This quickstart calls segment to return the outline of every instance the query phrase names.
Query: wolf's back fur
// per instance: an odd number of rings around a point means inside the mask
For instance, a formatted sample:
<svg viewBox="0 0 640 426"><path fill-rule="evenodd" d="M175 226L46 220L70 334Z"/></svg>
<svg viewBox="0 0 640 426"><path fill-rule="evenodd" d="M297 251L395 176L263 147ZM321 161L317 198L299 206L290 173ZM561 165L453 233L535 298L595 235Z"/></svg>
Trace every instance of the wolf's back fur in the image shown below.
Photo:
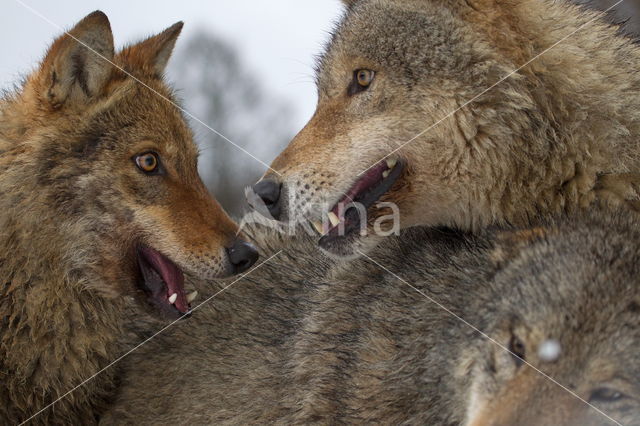
<svg viewBox="0 0 640 426"><path fill-rule="evenodd" d="M273 237L262 242L267 254L284 247L284 253L204 306L197 316L133 353L118 401L104 422L159 423L177 422L276 423L337 423L486 424L608 424L606 418L508 353L505 348L516 351L514 339L523 343L525 360L623 424L640 424L640 408L638 404L640 325L637 314L640 301L639 265L640 241L639 222L625 211L600 210L543 228L492 233L476 238L448 230L414 229L374 250L370 256L390 273L368 260L353 261L345 268L322 257L308 238L280 241ZM537 356L540 345L549 340L561 342L561 356L553 363ZM601 387L619 389L627 399L609 402L596 391ZM491 343L453 315L461 317L496 341ZM174 385L167 386L163 377L171 375ZM322 277L332 267L330 278Z"/></svg>

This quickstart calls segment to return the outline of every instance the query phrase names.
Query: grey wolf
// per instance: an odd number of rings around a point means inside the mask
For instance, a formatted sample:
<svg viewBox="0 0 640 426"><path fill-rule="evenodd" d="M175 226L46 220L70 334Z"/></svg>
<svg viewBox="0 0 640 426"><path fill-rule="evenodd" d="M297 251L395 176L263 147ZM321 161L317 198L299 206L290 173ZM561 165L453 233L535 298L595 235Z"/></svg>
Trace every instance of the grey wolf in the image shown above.
<svg viewBox="0 0 640 426"><path fill-rule="evenodd" d="M245 269L256 259L257 253L237 236L237 227L208 193L197 174L197 150L181 112L170 102L175 98L161 77L182 26L179 22L159 34L115 53L109 21L103 13L95 11L53 42L38 69L26 78L23 85L0 101L0 399L0 424L14 424L25 420L113 361L124 348L124 325L150 314L160 319L177 318L187 313L194 294L187 291L185 277L224 277ZM33 424L94 423L116 385L116 367L102 373L36 417ZM139 311L138 317L127 315Z"/></svg>
<svg viewBox="0 0 640 426"><path fill-rule="evenodd" d="M226 423L231 424L341 424L358 423L453 425L604 425L613 423L592 406L624 425L640 425L640 315L640 222L630 211L598 208L533 228L493 230L474 235L448 229L415 227L370 251L371 260L363 258L347 263L335 263L320 253L313 238L272 236L262 231L256 234L266 254L285 248L283 253L226 292L201 315L141 349L130 358L117 401L102 421L106 424ZM556 346L555 354L549 356L548 345ZM160 368L167 374L154 374Z"/></svg>
<svg viewBox="0 0 640 426"><path fill-rule="evenodd" d="M378 202L393 202L400 208L403 228L419 225L446 226L473 232L490 225L528 226L545 217L582 208L597 199L637 202L640 149L638 145L640 100L635 96L640 86L640 48L599 14L566 2L530 0L349 0L346 12L317 64L318 107L312 119L273 163L273 169L254 187L275 217L285 221L325 223L320 246L342 255L372 246L377 239L359 236L361 217L339 207L353 199L368 208L369 237L373 220L389 214L388 208L375 208Z"/></svg>

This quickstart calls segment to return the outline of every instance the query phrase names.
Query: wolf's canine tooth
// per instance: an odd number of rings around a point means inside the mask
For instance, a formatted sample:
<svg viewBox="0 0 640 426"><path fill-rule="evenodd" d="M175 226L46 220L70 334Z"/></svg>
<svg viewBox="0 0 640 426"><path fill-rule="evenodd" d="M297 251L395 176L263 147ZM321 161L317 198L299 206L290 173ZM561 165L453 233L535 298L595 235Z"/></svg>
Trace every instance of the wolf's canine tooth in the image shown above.
<svg viewBox="0 0 640 426"><path fill-rule="evenodd" d="M333 212L329 212L328 215L330 222L334 227L338 225L340 222L340 221L337 215Z"/></svg>
<svg viewBox="0 0 640 426"><path fill-rule="evenodd" d="M189 303L193 302L196 298L198 294L198 291L194 291L190 293L186 296L186 300L188 304Z"/></svg>
<svg viewBox="0 0 640 426"><path fill-rule="evenodd" d="M177 293L173 293L169 298L168 300L170 304L174 304L176 302L177 298Z"/></svg>
<svg viewBox="0 0 640 426"><path fill-rule="evenodd" d="M395 158L390 158L386 160L387 167L390 169L393 169L397 163L397 159Z"/></svg>
<svg viewBox="0 0 640 426"><path fill-rule="evenodd" d="M311 223L316 230L319 234L323 234L324 232L322 223L321 223L318 221L312 221Z"/></svg>

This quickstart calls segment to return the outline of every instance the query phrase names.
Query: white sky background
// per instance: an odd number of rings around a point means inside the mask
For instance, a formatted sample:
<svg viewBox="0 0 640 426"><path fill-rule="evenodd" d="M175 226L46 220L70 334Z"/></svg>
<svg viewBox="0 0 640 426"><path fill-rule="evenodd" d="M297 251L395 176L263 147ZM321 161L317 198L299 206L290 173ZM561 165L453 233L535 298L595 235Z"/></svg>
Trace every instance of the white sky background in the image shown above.
<svg viewBox="0 0 640 426"><path fill-rule="evenodd" d="M92 10L100 9L109 16L117 46L154 34L180 20L186 23L181 37L185 39L200 27L219 36L236 47L242 60L262 81L266 92L290 101L295 109L292 122L300 129L312 114L316 104L316 95L313 79L314 55L319 53L334 23L343 12L340 0L215 0L211 1L183 0L178 1L98 0L20 0L66 30ZM14 0L3 0L0 9L0 88L7 88L36 65L53 39L61 32Z"/></svg>

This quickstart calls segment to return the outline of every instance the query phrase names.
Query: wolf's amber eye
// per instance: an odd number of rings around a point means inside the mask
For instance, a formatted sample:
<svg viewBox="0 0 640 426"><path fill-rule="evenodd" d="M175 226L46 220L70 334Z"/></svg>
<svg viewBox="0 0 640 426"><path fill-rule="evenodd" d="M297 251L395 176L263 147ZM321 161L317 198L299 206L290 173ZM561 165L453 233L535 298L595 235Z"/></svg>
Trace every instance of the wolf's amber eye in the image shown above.
<svg viewBox="0 0 640 426"><path fill-rule="evenodd" d="M374 78L375 74L375 72L370 70L363 69L357 71L356 74L357 81L360 86L364 87L368 87L372 82Z"/></svg>
<svg viewBox="0 0 640 426"><path fill-rule="evenodd" d="M509 349L514 359L514 361L518 367L522 365L525 359L526 353L526 348L524 344L518 337L514 335L511 339L509 343Z"/></svg>
<svg viewBox="0 0 640 426"><path fill-rule="evenodd" d="M159 160L157 154L150 152L146 152L148 153L141 154L135 157L135 162L139 169L146 173L150 174L156 172L158 168L159 164Z"/></svg>
<svg viewBox="0 0 640 426"><path fill-rule="evenodd" d="M348 91L348 95L354 95L361 92L365 91L372 83L374 79L375 75L375 71L370 70L366 69L361 69L354 72L353 80L349 86Z"/></svg>

